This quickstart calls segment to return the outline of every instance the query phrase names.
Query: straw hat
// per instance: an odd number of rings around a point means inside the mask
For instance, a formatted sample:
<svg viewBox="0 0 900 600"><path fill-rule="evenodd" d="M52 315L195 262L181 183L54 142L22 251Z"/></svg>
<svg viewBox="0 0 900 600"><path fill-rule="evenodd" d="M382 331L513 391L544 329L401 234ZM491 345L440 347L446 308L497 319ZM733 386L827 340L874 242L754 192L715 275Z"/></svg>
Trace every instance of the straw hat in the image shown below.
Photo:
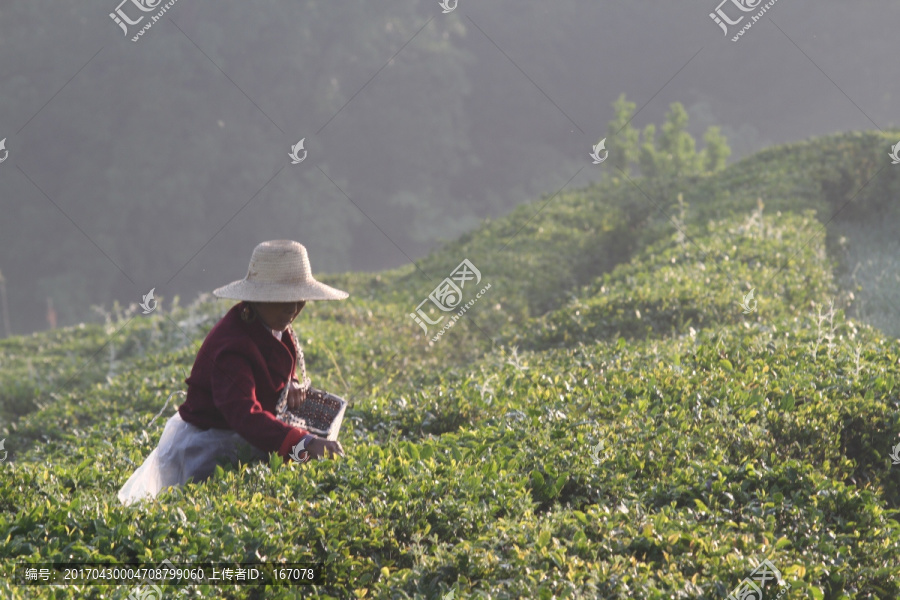
<svg viewBox="0 0 900 600"><path fill-rule="evenodd" d="M306 248L297 242L288 240L265 241L254 248L246 277L214 290L214 295L221 298L258 302L292 302L312 300L336 300L348 298L349 294L317 281L312 276Z"/></svg>

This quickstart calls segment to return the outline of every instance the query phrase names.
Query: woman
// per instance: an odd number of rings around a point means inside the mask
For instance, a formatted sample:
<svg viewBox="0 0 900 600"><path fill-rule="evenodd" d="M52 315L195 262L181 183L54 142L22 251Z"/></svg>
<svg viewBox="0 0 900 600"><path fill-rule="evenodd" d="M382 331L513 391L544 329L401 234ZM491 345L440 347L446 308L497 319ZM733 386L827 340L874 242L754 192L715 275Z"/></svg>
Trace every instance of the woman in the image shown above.
<svg viewBox="0 0 900 600"><path fill-rule="evenodd" d="M279 240L261 243L254 249L246 277L213 291L217 297L241 300L211 330L200 348L189 378L186 400L167 423L158 445L117 494L120 501L127 504L146 496L154 497L166 487L205 480L213 473L220 457L236 462L239 447L249 445L252 458L264 460L271 451L286 459L291 455L304 462L311 457L321 458L327 453L344 455L338 441L327 441L286 423L285 407L296 408L303 401L310 382L306 375L302 352L290 325L308 301L346 299L348 294L313 279L305 246L293 241ZM296 369L299 362L302 382L296 378Z"/></svg>

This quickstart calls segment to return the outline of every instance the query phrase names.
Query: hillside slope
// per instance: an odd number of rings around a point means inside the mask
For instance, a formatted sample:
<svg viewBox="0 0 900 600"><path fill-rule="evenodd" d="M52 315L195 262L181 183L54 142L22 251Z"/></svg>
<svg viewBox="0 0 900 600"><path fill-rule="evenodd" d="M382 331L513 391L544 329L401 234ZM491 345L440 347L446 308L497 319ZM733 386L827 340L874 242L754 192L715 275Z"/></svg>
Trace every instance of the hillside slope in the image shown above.
<svg viewBox="0 0 900 600"><path fill-rule="evenodd" d="M677 182L665 193L681 193L688 205L678 229L639 198L635 186L618 180L529 205L447 246L414 267L374 275L350 274L327 279L352 291L347 302L310 304L296 323L313 383L351 400L341 436L347 458L299 465L274 461L225 467L207 482L164 494L156 501L125 509L115 492L157 443L183 381L202 338L229 303L202 302L168 312L0 342L0 399L9 414L22 414L1 432L9 452L0 486L0 594L13 598L126 598L132 587L17 587L10 582L15 562L135 561L145 563L325 561L315 597L438 598L453 588L459 598L723 598L767 558L791 586L788 598L899 598L900 470L888 456L900 433L900 342L826 307L839 291L821 214L845 198L820 181L816 151L827 161L835 144L865 157L876 136L852 135L798 146L797 152L767 151L703 182ZM472 261L492 288L436 343L408 315L464 257ZM180 585L181 597L294 598L300 594L288 586ZM875 195L860 199L859 216L882 203ZM897 177L880 178L881 193L894 193ZM861 180L881 163L855 173Z"/></svg>

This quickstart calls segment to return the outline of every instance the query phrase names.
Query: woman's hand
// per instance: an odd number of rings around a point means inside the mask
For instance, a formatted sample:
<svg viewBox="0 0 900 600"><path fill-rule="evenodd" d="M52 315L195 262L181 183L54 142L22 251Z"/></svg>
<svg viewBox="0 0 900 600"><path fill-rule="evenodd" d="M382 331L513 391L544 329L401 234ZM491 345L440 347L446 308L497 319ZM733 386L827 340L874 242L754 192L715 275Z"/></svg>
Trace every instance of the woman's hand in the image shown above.
<svg viewBox="0 0 900 600"><path fill-rule="evenodd" d="M301 388L295 387L295 385L299 385L293 380L290 385L291 386L288 392L287 402L288 408L293 409L299 408L305 400L306 396L306 390Z"/></svg>
<svg viewBox="0 0 900 600"><path fill-rule="evenodd" d="M319 459L326 455L326 451L330 452L332 457L336 455L344 456L344 452L340 443L336 441L329 441L317 437L307 442L305 446L311 457Z"/></svg>

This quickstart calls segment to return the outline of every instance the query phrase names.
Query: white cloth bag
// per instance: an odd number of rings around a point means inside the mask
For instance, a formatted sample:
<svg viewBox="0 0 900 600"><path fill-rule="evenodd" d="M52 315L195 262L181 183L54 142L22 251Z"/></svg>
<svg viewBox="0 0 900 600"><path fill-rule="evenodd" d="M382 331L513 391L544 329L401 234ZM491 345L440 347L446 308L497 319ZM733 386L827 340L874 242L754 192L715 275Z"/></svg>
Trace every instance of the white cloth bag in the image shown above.
<svg viewBox="0 0 900 600"><path fill-rule="evenodd" d="M125 506L146 497L154 498L167 487L184 485L191 476L194 482L202 482L213 474L218 463L217 459L228 458L233 463L237 462L238 447L243 444L248 446L255 458L265 460L267 454L249 444L236 431L211 428L205 431L184 421L177 411L168 421L157 446L117 493L119 499Z"/></svg>
<svg viewBox="0 0 900 600"><path fill-rule="evenodd" d="M184 485L191 476L198 483L212 475L220 458L227 457L233 463L237 463L237 450L242 444L249 447L254 458L264 461L269 455L250 444L235 431L215 429L203 430L184 421L177 411L168 421L158 444L140 467L135 471L118 492L119 499L125 506L145 497L154 498L167 487ZM296 389L309 388L310 381L306 374L304 356L292 328L288 326L287 330L297 353L299 368L302 374L303 384L293 381L286 385L277 404L277 418L290 424L289 417L290 413L286 412L288 390L292 387ZM276 339L282 340L282 332L270 330Z"/></svg>

